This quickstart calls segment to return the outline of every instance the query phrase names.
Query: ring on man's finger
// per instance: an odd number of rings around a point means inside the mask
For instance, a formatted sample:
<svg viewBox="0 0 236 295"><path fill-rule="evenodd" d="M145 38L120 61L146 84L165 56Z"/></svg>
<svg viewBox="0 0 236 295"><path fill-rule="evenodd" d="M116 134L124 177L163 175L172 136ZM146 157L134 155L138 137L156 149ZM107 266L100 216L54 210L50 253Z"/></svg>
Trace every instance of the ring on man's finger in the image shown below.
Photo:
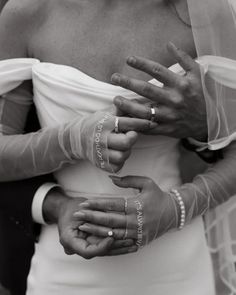
<svg viewBox="0 0 236 295"><path fill-rule="evenodd" d="M152 122L154 122L156 119L156 109L153 107L151 107L150 110L151 115L150 120Z"/></svg>
<svg viewBox="0 0 236 295"><path fill-rule="evenodd" d="M115 128L114 129L115 133L119 133L119 117L115 117Z"/></svg>

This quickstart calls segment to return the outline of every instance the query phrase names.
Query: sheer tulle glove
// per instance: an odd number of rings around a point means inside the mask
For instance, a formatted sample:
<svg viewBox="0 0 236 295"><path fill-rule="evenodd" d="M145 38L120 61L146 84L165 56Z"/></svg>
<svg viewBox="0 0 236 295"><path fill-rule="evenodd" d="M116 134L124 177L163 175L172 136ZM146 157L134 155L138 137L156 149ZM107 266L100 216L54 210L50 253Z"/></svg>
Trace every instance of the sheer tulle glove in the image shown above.
<svg viewBox="0 0 236 295"><path fill-rule="evenodd" d="M113 183L120 187L127 188L133 188L139 190L139 192L135 197L119 198L107 198L91 199L81 204L82 209L73 215L80 220L86 222L78 228L81 230L94 235L105 237L112 233L112 236L116 239L134 239L136 242L137 249L146 245L166 232L170 230L178 227L179 217L179 210L177 201L167 193L163 192L150 178L134 176L129 176L121 178L117 177L112 177Z"/></svg>
<svg viewBox="0 0 236 295"><path fill-rule="evenodd" d="M113 110L95 112L95 114L84 117L79 121L75 121L68 125L72 157L76 159L88 159L91 163L100 168L110 172L116 172L120 170L129 156L132 148L137 139L137 132L147 130L156 126L156 124L147 120L138 119L134 118L118 117L115 116L115 109Z"/></svg>
<svg viewBox="0 0 236 295"><path fill-rule="evenodd" d="M61 125L43 129L38 132L22 135L9 135L1 134L0 143L0 181L8 181L32 177L37 175L49 173L58 170L65 164L69 164L74 163L78 160L88 160L98 167L107 171L117 172L122 167L129 156L132 148L137 138L137 131L148 129L156 124L146 120L131 118L120 117L118 122L116 117L112 112L106 111L100 111L90 115L77 119L71 122ZM115 134L115 126L117 130Z"/></svg>
<svg viewBox="0 0 236 295"><path fill-rule="evenodd" d="M127 188L129 187L141 190L136 197L122 198L113 199L109 198L88 200L83 204L81 204L82 209L75 214L76 217L87 222L79 228L86 232L102 236L107 236L108 231L112 231L115 238L131 238L135 239L138 246L147 244L147 243L170 230L179 228L181 224L181 214L180 201L178 201L176 193L165 193L150 179L142 177L129 176L124 178L112 177L114 183L120 187ZM224 159L218 161L217 163L202 174L195 177L192 183L188 183L181 186L176 190L184 204L184 208L185 214L184 223L189 224L193 219L206 213L208 210L216 207L230 199L236 192L236 188L235 184L236 178L236 142L232 142L224 152ZM225 206L220 207L220 215L219 220L214 220L210 228L214 228L223 217L229 216L231 210L226 202Z"/></svg>
<svg viewBox="0 0 236 295"><path fill-rule="evenodd" d="M90 259L97 256L102 256L119 255L127 252L132 252L136 250L133 239L120 240L116 240L112 237L99 237L80 231L78 228L83 222L74 218L73 214L79 209L81 203L87 200L82 192L75 198L69 197L61 190L57 189L49 191L43 203L43 214L45 221L49 224L57 224L58 228L60 242L66 254L71 255L75 254L85 258L86 259Z"/></svg>

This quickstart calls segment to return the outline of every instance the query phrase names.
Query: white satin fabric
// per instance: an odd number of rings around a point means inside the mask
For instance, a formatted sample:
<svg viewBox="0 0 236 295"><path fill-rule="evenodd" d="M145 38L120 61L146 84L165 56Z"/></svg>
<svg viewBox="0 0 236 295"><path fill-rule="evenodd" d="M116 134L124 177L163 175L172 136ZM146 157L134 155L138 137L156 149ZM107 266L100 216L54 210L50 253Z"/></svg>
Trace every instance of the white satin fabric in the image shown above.
<svg viewBox="0 0 236 295"><path fill-rule="evenodd" d="M206 243L202 219L198 218L190 225L186 226L183 230L166 234L142 249L138 253L121 256L97 258L88 261L78 256L66 256L60 243L56 226L44 226L32 262L28 282L28 288L27 295L79 295L137 295L141 294L154 295L214 295L214 287L212 267L208 249ZM42 127L53 126L96 111L108 107L116 95L121 95L131 99L138 98L136 94L115 86L96 80L74 68L66 66L32 61L31 67L34 90L34 100ZM139 140L135 146L130 157L122 170L120 175L141 175L151 177L162 189L167 190L181 184L178 166L179 155L178 148L178 143L176 139L160 136L140 136ZM64 168L55 174L58 181L69 195L76 197L81 194L89 198L89 194L97 195L110 194L114 197L118 194L134 194L132 190L118 188L112 184L107 173L93 166L87 161L81 161L76 165ZM174 66L171 70L180 71L179 66ZM20 58L16 63L20 64L26 61Z"/></svg>

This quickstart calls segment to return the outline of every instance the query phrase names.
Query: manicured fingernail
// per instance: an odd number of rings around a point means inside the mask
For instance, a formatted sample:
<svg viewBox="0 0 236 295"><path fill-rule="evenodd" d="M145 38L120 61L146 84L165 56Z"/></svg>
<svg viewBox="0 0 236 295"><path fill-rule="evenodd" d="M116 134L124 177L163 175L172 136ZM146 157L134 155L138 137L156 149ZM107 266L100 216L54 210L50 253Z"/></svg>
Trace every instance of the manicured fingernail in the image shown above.
<svg viewBox="0 0 236 295"><path fill-rule="evenodd" d="M136 62L137 61L135 57L133 56L131 56L127 58L127 63L131 65L134 65Z"/></svg>
<svg viewBox="0 0 236 295"><path fill-rule="evenodd" d="M81 218L81 219L85 218L86 215L82 212L80 211L78 211L74 213L73 216L77 218Z"/></svg>
<svg viewBox="0 0 236 295"><path fill-rule="evenodd" d="M82 207L87 208L91 205L87 202L82 202L84 203L79 204L79 207Z"/></svg>
<svg viewBox="0 0 236 295"><path fill-rule="evenodd" d="M111 82L114 83L119 83L121 79L120 80L120 75L117 73L116 73L112 75L111 78Z"/></svg>

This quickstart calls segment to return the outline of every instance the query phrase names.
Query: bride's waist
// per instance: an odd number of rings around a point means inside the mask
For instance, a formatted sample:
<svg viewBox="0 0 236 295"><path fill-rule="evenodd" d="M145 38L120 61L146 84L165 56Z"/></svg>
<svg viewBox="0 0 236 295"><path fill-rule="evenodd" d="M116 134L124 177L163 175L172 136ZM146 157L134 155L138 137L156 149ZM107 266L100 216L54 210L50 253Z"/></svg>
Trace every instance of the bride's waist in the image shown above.
<svg viewBox="0 0 236 295"><path fill-rule="evenodd" d="M115 195L132 194L134 193L133 189L122 189L114 185L109 177L109 173L95 167L89 161L81 161L77 164L68 166L57 172L55 175L58 181L67 193L73 192L74 197L78 192L98 194L110 194ZM168 190L175 186L180 184L180 175L178 167L178 154L174 152L168 154L162 157L151 157L148 153L145 155L141 152L135 151L126 162L124 166L118 175L121 176L131 175L149 177L164 190Z"/></svg>

